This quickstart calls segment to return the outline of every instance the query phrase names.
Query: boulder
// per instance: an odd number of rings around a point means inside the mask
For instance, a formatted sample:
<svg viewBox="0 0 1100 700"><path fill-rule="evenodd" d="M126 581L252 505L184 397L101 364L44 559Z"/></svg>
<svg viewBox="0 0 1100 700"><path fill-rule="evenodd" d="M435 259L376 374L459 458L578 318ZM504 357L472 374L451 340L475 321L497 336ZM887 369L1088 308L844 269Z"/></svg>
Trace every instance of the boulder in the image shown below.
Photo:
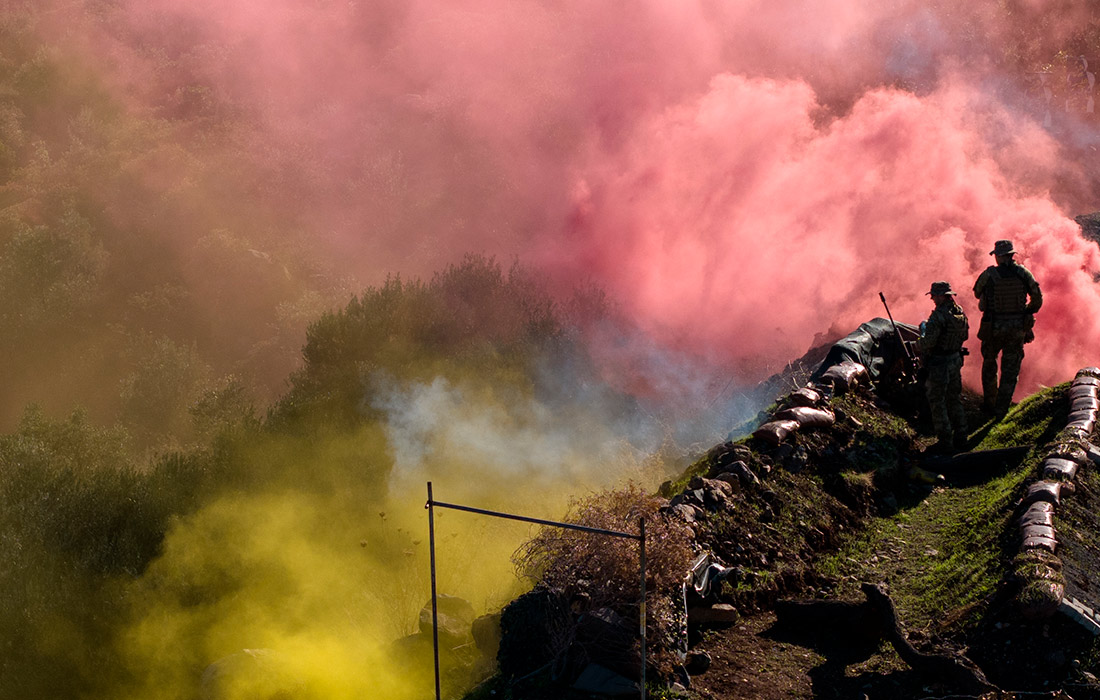
<svg viewBox="0 0 1100 700"><path fill-rule="evenodd" d="M441 594L437 596L438 637L441 645L454 647L469 642L471 638L471 629L475 614L472 605L466 600L456 596ZM432 604L430 599L421 610L419 616L419 630L426 635L431 635L433 622L432 613Z"/></svg>

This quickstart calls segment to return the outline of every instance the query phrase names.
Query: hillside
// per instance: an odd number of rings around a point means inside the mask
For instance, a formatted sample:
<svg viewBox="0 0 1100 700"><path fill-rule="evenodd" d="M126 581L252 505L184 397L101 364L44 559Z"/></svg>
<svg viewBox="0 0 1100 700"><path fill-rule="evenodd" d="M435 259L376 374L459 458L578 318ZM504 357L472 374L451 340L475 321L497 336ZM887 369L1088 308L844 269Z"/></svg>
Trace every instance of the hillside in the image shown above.
<svg viewBox="0 0 1100 700"><path fill-rule="evenodd" d="M662 487L665 514L689 522L695 555L712 555L714 583L704 597L688 588L686 621L649 619L650 633L650 697L668 698L842 698L1011 697L1052 697L1097 697L1096 625L1077 620L1066 602L1082 599L1095 603L1099 524L1093 514L1100 485L1093 463L1078 454L1083 466L1054 515L1058 557L1040 555L1020 544L1021 503L1049 460L1084 442L1068 425L1070 382L1028 397L1000 422L982 418L974 396L966 397L971 421L971 452L951 457L926 457L922 451L931 441L917 416L907 416L898 395L892 404L865 384L825 403L836 419L830 427L797 431L777 445L762 439L762 433L715 446L676 481ZM564 691L565 672L553 683L545 671L523 678L509 666L468 697L590 697L585 693ZM884 592L896 613L896 644L875 617L883 613ZM664 610L654 596L677 596L675 587L655 592L651 579L648 606ZM707 623L703 609L716 604L725 616L720 624ZM630 595L616 609L628 621ZM565 596L575 598L580 589L565 582ZM669 639L683 661L669 661ZM776 405L777 411L796 397L797 391ZM587 648L589 662L602 656ZM1086 369L1078 382L1092 382ZM1039 558L1055 568L1036 567Z"/></svg>

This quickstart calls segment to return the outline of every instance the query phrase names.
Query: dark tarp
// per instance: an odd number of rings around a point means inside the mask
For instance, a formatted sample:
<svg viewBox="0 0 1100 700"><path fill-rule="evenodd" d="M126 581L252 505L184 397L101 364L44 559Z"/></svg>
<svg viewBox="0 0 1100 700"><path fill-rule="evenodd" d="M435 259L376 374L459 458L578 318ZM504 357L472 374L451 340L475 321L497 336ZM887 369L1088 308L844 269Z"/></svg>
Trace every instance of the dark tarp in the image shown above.
<svg viewBox="0 0 1100 700"><path fill-rule="evenodd" d="M899 366L904 366L901 362L904 358L903 349L898 341L894 325L889 319L875 318L862 324L854 331L834 344L818 369L810 378L816 380L828 369L845 361L857 362L867 368L871 381L876 381L884 374ZM916 340L919 336L919 329L915 325L896 323L897 331L907 343Z"/></svg>

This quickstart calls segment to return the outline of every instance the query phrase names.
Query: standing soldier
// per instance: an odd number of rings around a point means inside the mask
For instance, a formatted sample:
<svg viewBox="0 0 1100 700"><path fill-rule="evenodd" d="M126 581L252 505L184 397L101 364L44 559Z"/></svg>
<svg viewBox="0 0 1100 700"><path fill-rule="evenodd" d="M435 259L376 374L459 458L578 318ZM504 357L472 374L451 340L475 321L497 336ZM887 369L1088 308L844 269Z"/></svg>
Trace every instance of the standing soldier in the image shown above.
<svg viewBox="0 0 1100 700"><path fill-rule="evenodd" d="M1043 301L1039 285L1030 271L1014 261L1015 250L1010 240L998 240L990 254L995 256L996 265L988 267L979 277L973 288L983 314L978 336L981 341L982 367L983 411L1002 417L1010 408L1024 354L1024 344L1033 341L1034 314L1040 309ZM998 384L998 355L1000 355L1000 379Z"/></svg>
<svg viewBox="0 0 1100 700"><path fill-rule="evenodd" d="M928 319L920 324L921 334L917 342L917 348L927 372L925 387L934 429L938 439L934 447L935 451L947 451L953 448L964 449L967 441L966 415L961 402L961 371L964 353L963 344L969 336L969 325L964 311L954 300L955 293L947 281L933 282L928 293L936 306Z"/></svg>

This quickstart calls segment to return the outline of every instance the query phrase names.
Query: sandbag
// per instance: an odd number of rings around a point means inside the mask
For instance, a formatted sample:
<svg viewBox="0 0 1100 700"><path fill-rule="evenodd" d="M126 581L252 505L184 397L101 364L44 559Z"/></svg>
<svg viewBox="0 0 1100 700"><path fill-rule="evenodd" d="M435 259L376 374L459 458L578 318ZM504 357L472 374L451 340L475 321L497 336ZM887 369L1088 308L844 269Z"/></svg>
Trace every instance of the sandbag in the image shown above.
<svg viewBox="0 0 1100 700"><path fill-rule="evenodd" d="M1094 397L1079 397L1071 399L1070 411L1071 413L1083 410L1089 410L1096 412L1100 407L1100 400Z"/></svg>
<svg viewBox="0 0 1100 700"><path fill-rule="evenodd" d="M842 393L868 380L868 373L866 367L859 363L851 361L844 361L829 368L821 374L821 379L832 383L837 393Z"/></svg>
<svg viewBox="0 0 1100 700"><path fill-rule="evenodd" d="M792 406L815 406L821 402L823 398L823 394L819 391L811 387L803 387L789 394L787 398L788 403Z"/></svg>
<svg viewBox="0 0 1100 700"><path fill-rule="evenodd" d="M1067 459L1055 457L1047 457L1043 463L1043 479L1051 481L1071 481L1075 476L1079 466L1077 462Z"/></svg>
<svg viewBox="0 0 1100 700"><path fill-rule="evenodd" d="M795 420L774 420L760 426L753 434L753 437L771 445L777 445L784 441L788 436L799 428L799 423Z"/></svg>
<svg viewBox="0 0 1100 700"><path fill-rule="evenodd" d="M1069 398L1071 402L1081 398L1097 398L1100 393L1097 386L1091 385L1079 385L1073 386L1069 389Z"/></svg>
<svg viewBox="0 0 1100 700"><path fill-rule="evenodd" d="M774 419L781 420L793 420L798 422L801 428L816 428L827 427L835 423L835 416L831 411L809 407L793 407L778 412L774 415Z"/></svg>

